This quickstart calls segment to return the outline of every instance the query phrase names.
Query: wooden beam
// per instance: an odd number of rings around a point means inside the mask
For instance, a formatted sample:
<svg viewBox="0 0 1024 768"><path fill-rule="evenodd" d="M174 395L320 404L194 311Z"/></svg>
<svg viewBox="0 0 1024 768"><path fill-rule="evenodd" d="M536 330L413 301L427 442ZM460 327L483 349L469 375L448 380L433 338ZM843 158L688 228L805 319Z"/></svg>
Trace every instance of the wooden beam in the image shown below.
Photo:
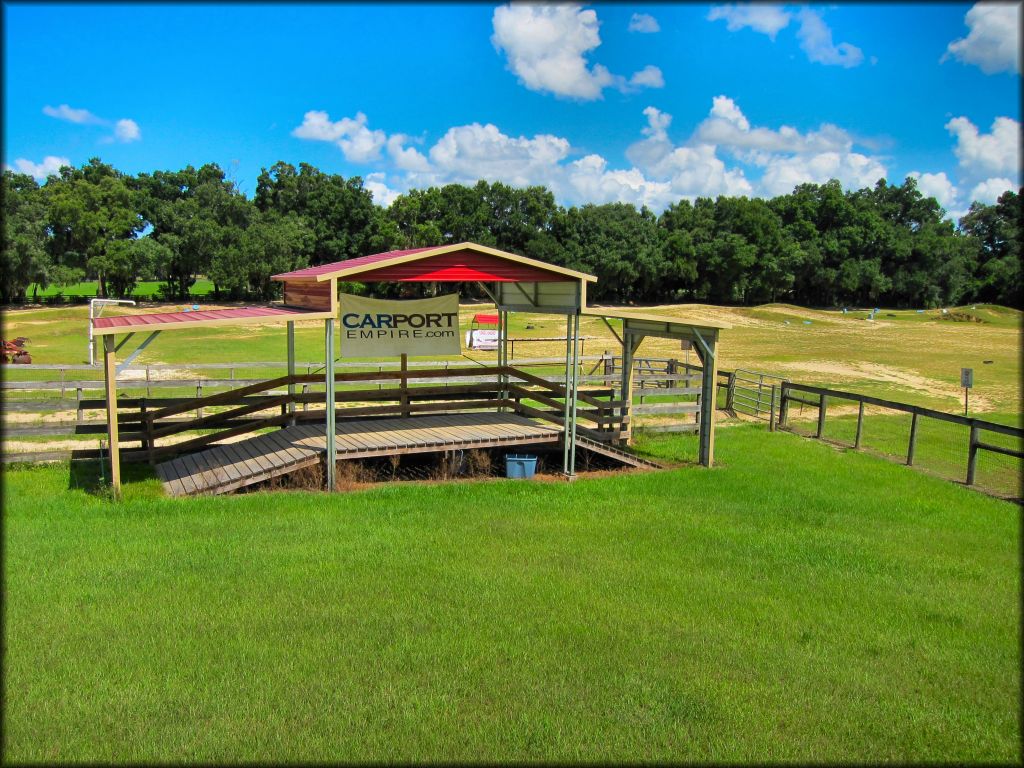
<svg viewBox="0 0 1024 768"><path fill-rule="evenodd" d="M104 344L104 365L106 400L107 427L111 468L111 486L116 497L120 497L121 487L119 441L117 411L115 338L110 335L103 336Z"/></svg>
<svg viewBox="0 0 1024 768"><path fill-rule="evenodd" d="M633 428L631 415L632 409L632 397L634 378L633 366L634 354L643 340L644 334L631 332L624 330L622 349L623 349L622 360L621 392L620 399L624 404L621 411L622 433L627 444L631 442Z"/></svg>
<svg viewBox="0 0 1024 768"><path fill-rule="evenodd" d="M704 365L701 383L701 401L699 435L699 463L704 466L709 467L713 466L714 456L714 421L716 408L717 390L717 361L716 348L718 335L716 330L713 335L706 339L701 338L701 345L695 348Z"/></svg>

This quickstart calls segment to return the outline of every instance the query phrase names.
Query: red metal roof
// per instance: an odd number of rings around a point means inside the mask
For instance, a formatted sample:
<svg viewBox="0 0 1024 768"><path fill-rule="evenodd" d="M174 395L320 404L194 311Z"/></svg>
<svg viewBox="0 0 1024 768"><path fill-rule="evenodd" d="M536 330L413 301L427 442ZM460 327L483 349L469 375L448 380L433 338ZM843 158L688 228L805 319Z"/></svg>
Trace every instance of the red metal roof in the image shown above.
<svg viewBox="0 0 1024 768"><path fill-rule="evenodd" d="M368 255L293 271L272 276L273 280L282 281L304 279L314 279L318 276L338 270L364 266L390 259L436 249L433 247L423 247L414 249L398 250Z"/></svg>
<svg viewBox="0 0 1024 768"><path fill-rule="evenodd" d="M180 323L187 323L232 320L241 321L267 319L301 319L302 315L319 314L308 310L273 307L246 307L240 308L197 310L185 312L169 312L112 316L96 318L92 321L95 329L148 327L158 331L161 326L173 326Z"/></svg>
<svg viewBox="0 0 1024 768"><path fill-rule="evenodd" d="M353 278L363 282L455 282L471 281L492 282L561 282L566 280L565 276L526 264L472 251L468 249L387 266L361 273Z"/></svg>
<svg viewBox="0 0 1024 768"><path fill-rule="evenodd" d="M325 281L337 278L343 280L405 282L417 281L446 282L476 281L517 282L544 282L597 281L595 276L474 243L467 242L446 245L385 252L275 275L272 280L283 281L310 280Z"/></svg>

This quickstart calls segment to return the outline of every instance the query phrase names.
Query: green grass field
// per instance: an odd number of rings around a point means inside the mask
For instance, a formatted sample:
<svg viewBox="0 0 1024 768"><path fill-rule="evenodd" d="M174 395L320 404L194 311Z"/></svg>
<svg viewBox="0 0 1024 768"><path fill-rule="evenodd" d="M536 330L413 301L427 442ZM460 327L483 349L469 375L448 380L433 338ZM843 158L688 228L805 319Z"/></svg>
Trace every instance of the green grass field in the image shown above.
<svg viewBox="0 0 1024 768"><path fill-rule="evenodd" d="M434 485L395 483L351 494L255 493L226 498L164 500L155 480L136 476L120 505L70 486L68 465L12 469L4 482L4 760L9 762L494 761L1020 762L1020 509L875 458L745 424L719 430L717 468L626 474L565 482L492 481ZM666 459L693 458L693 436L643 438L640 449Z"/></svg>
<svg viewBox="0 0 1024 768"><path fill-rule="evenodd" d="M37 289L35 282L29 285L26 292L27 297L31 299L38 295L40 299L47 298L61 294L68 296L83 296L96 297L98 289L98 281L84 281L77 283L61 286L51 285L44 289ZM164 283L160 281L139 281L132 292L131 298L152 300L157 297ZM213 282L205 278L197 278L190 290L190 295L197 297L204 297L212 292L214 287Z"/></svg>

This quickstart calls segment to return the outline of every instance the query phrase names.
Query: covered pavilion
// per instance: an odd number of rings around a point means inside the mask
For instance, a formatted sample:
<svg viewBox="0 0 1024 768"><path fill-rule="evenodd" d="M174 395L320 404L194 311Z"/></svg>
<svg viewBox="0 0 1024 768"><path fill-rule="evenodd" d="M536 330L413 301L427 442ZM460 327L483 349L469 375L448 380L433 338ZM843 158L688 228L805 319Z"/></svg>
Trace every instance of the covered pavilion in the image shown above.
<svg viewBox="0 0 1024 768"><path fill-rule="evenodd" d="M274 476L323 455L339 458L387 454L389 444L396 453L533 442L561 442L564 474L574 476L576 447L580 440L628 443L631 435L632 358L645 335L692 340L705 366L700 411L700 464L712 465L716 358L719 324L587 307L587 285L596 281L595 276L466 241L451 245L384 252L276 275L272 278L283 284L283 302L271 306L111 316L92 319L93 335L103 338L105 382L112 485L120 491L120 457L116 377L160 332L190 328L239 326L260 323L285 323L287 330L288 376L203 399L210 405L234 402L228 396L245 397L286 382L289 395L271 401L282 406L282 416L258 422L261 426L276 425L296 440L284 446L278 437L273 453L283 462L277 472L254 445L268 435L259 435L232 448L215 445L201 455L157 466L165 485L183 492L204 492L196 478L183 476L186 465L222 488L245 486L248 479ZM334 322L338 314L338 281L459 283L474 282L493 300L498 316L499 337L496 367L479 370L495 376L496 397L481 403L495 408L494 417L452 420L434 425L428 439L413 429L426 424L426 416L413 416L406 370L396 377L403 385L402 427L407 441L395 440L395 429L385 429L383 409L335 409L337 382L368 380L369 374L335 374ZM512 311L566 316L565 382L562 388L508 365L508 314ZM581 316L600 316L623 345L623 368L619 401L601 402L579 391L579 325ZM305 320L324 320L324 376L295 374L294 322ZM253 430L240 426L215 435L156 450L155 439L170 431L153 427L157 420L196 408L194 404L173 406L143 414L144 440L150 462L159 451L184 451ZM314 435L310 426L296 426L295 403L308 395L296 396L296 384L316 380L325 383L322 437ZM343 449L338 448L339 421L352 413L373 410L374 423L354 433ZM198 418L193 429L234 423L228 419L256 412L265 400L235 409L229 416ZM578 400L591 407L601 432L577 427ZM139 330L150 334L118 367L115 354ZM523 398L563 409L560 418L525 405ZM236 463L220 472L213 451L220 448ZM334 488L335 461L325 461L327 488ZM555 422L560 429L535 424L537 417ZM375 444L373 435L390 435L391 443ZM614 319L622 322L621 336L608 321ZM544 391L523 389L527 385L547 387ZM421 370L419 376L443 373ZM613 425L610 413L619 410Z"/></svg>

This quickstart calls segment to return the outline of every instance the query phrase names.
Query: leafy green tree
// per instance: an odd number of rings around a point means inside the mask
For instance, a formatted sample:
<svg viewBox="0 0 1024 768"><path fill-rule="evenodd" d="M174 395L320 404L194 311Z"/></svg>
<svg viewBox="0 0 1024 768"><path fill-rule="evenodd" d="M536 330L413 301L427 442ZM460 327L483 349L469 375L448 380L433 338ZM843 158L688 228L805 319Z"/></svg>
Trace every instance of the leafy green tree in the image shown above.
<svg viewBox="0 0 1024 768"><path fill-rule="evenodd" d="M236 249L254 211L253 204L244 197L216 164L207 164L198 169L189 166L179 171L158 171L151 175L141 174L135 183L139 191L141 216L153 228L150 237L167 248L160 263L155 265L155 271L165 283L167 296L187 301L190 289L199 275L209 273L216 259L224 259L226 250Z"/></svg>
<svg viewBox="0 0 1024 768"><path fill-rule="evenodd" d="M579 208L571 208L555 219L553 230L565 247L566 266L595 275L599 282L590 288L590 298L596 301L649 301L658 294L657 286L661 273L662 252L661 239L656 217L646 208L639 210L627 203L611 203L599 206L587 204Z"/></svg>
<svg viewBox="0 0 1024 768"><path fill-rule="evenodd" d="M257 214L241 236L238 245L223 249L213 257L209 276L220 287L227 289L232 298L252 297L265 300L274 298L280 287L270 279L274 275L308 266L315 242L315 236L304 219L293 213L282 216L273 211Z"/></svg>
<svg viewBox="0 0 1024 768"><path fill-rule="evenodd" d="M45 288L54 276L53 264L47 251L46 208L44 195L33 178L27 175L3 171L3 247L0 259L0 299L5 303L24 299L28 285L34 283Z"/></svg>
<svg viewBox="0 0 1024 768"><path fill-rule="evenodd" d="M47 223L51 236L49 240L50 252L55 266L82 269L99 280L98 292L100 296L108 296L106 267L108 263L107 250L117 241L132 238L146 226L138 211L136 196L124 174L94 157L80 169L62 168L59 176L51 177L45 187L47 202Z"/></svg>
<svg viewBox="0 0 1024 768"><path fill-rule="evenodd" d="M1021 269L1021 223L1024 212L1024 188L1015 193L1011 190L1003 193L994 205L973 202L968 212L959 222L960 230L975 242L977 250L977 265L969 300L1004 304L1018 308L1024 308L1024 280Z"/></svg>
<svg viewBox="0 0 1024 768"><path fill-rule="evenodd" d="M140 276L151 275L158 264L165 263L169 256L170 249L150 236L133 239L117 240L110 244L102 255L95 260L95 266L105 274L109 292L113 296L121 298L128 297L136 285Z"/></svg>
<svg viewBox="0 0 1024 768"><path fill-rule="evenodd" d="M305 163L300 164L298 171L289 163L277 162L269 170L263 169L258 178L254 202L257 209L262 212L273 211L282 215L293 213L302 217L314 233L314 249L310 260L313 265L344 260L368 254L371 243L377 245L390 239L392 231L381 228L382 221L372 200L372 194L364 187L361 177L345 178L339 175L329 175Z"/></svg>

